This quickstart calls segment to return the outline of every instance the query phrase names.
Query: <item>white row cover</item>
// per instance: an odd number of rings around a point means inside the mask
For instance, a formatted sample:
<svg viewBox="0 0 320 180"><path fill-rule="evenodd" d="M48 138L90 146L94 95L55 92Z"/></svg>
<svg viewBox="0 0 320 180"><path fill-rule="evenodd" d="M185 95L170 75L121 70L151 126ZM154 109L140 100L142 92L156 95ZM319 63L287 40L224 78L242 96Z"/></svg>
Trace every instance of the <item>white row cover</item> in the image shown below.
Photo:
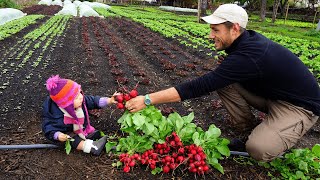
<svg viewBox="0 0 320 180"><path fill-rule="evenodd" d="M65 0L64 5L61 11L58 12L57 15L68 15L77 16L77 8L79 8L79 15L80 17L99 16L99 14L92 8L94 8L98 7L107 9L111 7L110 6L100 3L94 2L96 3L92 3L85 1L86 2L81 2L76 0L74 3L66 3L66 1Z"/></svg>
<svg viewBox="0 0 320 180"><path fill-rule="evenodd" d="M96 2L92 2L84 1L83 3L93 8L100 8L109 9L110 7L111 6L102 3Z"/></svg>
<svg viewBox="0 0 320 180"><path fill-rule="evenodd" d="M78 7L82 4L85 4L93 8L102 8L106 9L110 8L110 6L102 3L96 2L90 2L86 1L82 2L78 0L75 0L73 3L74 5L75 3L76 7ZM68 4L72 4L72 2L71 0L64 0L62 3L62 0L42 0L37 4L42 5L56 5L63 6Z"/></svg>
<svg viewBox="0 0 320 180"><path fill-rule="evenodd" d="M48 5L48 6L52 4L52 0L42 0L37 4L42 5Z"/></svg>
<svg viewBox="0 0 320 180"><path fill-rule="evenodd" d="M83 17L95 16L99 16L99 14L91 7L83 3L83 5L82 3L79 7L79 16L81 17L85 16Z"/></svg>
<svg viewBox="0 0 320 180"><path fill-rule="evenodd" d="M159 9L170 11L174 11L185 12L193 12L197 13L198 11L197 9L185 8L176 7L170 6L160 6Z"/></svg>
<svg viewBox="0 0 320 180"><path fill-rule="evenodd" d="M28 14L24 13L21 11L17 9L9 8L1 8L0 11L0 25L2 25L6 23L15 19L18 19L27 15Z"/></svg>
<svg viewBox="0 0 320 180"><path fill-rule="evenodd" d="M63 4L61 0L55 0L50 4L52 5L56 5L63 6Z"/></svg>
<svg viewBox="0 0 320 180"><path fill-rule="evenodd" d="M69 4L73 3L72 2L71 0L64 0L64 5Z"/></svg>
<svg viewBox="0 0 320 180"><path fill-rule="evenodd" d="M65 4L62 9L63 10L61 10L55 15L68 15L77 16L77 8L75 4L71 3L69 4Z"/></svg>

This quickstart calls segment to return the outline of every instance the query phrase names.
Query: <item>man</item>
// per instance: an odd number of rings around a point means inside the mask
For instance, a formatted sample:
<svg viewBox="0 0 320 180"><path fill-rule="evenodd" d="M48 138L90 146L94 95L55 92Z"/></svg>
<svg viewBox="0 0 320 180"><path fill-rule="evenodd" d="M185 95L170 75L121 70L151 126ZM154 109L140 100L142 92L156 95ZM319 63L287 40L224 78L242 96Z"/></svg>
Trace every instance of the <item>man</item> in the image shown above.
<svg viewBox="0 0 320 180"><path fill-rule="evenodd" d="M215 41L215 46L217 50L224 50L228 54L219 66L213 71L203 76L188 82L183 83L171 88L143 96L139 96L127 102L126 106L132 113L142 109L147 105L181 101L205 95L212 91L216 91L232 117L232 122L235 127L244 131L251 128L254 117L250 109L251 106L263 112L267 113L267 118L253 129L246 142L245 147L248 153L257 160L267 161L271 160L296 144L299 139L315 124L319 117L320 113L320 89L316 80L305 65L292 52L280 45L273 42L257 32L245 29L248 21L248 15L244 9L234 4L223 4L213 14L202 18L205 21L210 24L211 31L209 37Z"/></svg>

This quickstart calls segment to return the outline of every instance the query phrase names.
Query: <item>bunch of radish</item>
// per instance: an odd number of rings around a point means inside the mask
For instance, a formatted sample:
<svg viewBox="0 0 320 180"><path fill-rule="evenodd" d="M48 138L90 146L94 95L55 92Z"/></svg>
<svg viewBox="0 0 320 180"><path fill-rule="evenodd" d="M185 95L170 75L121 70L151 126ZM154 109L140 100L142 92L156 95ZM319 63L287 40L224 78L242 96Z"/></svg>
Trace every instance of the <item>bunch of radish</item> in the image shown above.
<svg viewBox="0 0 320 180"><path fill-rule="evenodd" d="M168 173L176 169L177 167L182 166L186 167L190 172L199 174L203 174L209 171L209 167L206 163L206 156L201 147L194 144L187 146L183 146L181 140L174 131L171 135L166 138L166 142L162 144L154 144L154 148L146 151L140 155L138 154L131 155L124 153L119 156L120 160L124 165L123 172L129 172L131 168L139 163L143 165L147 165L152 170L158 167L161 168L163 173Z"/></svg>
<svg viewBox="0 0 320 180"><path fill-rule="evenodd" d="M131 99L132 98L136 98L134 97L138 96L138 91L136 90L138 85L139 84L137 84L134 89L133 88L130 92L125 88L123 86L124 93L121 93L115 97L116 101L118 102L117 105L117 109L124 109L125 107L125 103Z"/></svg>
<svg viewBox="0 0 320 180"><path fill-rule="evenodd" d="M135 154L131 156L129 156L129 154L124 153L120 155L119 158L120 158L120 162L124 163L124 166L123 171L127 173L128 172L130 171L130 168L136 165L136 161L142 160L141 159L141 158L139 154Z"/></svg>

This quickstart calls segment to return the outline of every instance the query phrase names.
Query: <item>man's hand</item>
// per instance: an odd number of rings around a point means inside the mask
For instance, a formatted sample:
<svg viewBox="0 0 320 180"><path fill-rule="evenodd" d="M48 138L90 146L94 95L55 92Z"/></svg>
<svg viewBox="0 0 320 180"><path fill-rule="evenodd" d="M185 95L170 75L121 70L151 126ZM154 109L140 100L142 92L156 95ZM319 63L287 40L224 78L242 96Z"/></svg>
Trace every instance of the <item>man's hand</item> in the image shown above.
<svg viewBox="0 0 320 180"><path fill-rule="evenodd" d="M217 60L217 64L220 65L224 59L226 57L222 55L218 55Z"/></svg>
<svg viewBox="0 0 320 180"><path fill-rule="evenodd" d="M138 96L134 98L133 98L126 102L125 106L131 113L136 112L145 108L146 106L144 102L145 98L145 96L140 96L142 95Z"/></svg>

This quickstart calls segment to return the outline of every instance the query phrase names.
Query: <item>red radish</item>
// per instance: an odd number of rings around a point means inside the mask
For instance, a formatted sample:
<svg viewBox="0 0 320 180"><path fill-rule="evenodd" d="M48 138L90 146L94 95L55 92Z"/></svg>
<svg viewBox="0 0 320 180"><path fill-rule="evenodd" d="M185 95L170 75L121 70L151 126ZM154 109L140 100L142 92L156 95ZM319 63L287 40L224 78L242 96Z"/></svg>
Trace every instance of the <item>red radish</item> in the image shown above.
<svg viewBox="0 0 320 180"><path fill-rule="evenodd" d="M195 167L194 163L190 163L189 165L192 169L193 168Z"/></svg>
<svg viewBox="0 0 320 180"><path fill-rule="evenodd" d="M124 109L124 105L121 103L117 103L117 108L120 109Z"/></svg>
<svg viewBox="0 0 320 180"><path fill-rule="evenodd" d="M175 141L171 141L170 144L170 145L174 147L176 145Z"/></svg>
<svg viewBox="0 0 320 180"><path fill-rule="evenodd" d="M130 171L130 167L129 166L125 166L123 169L124 172L128 173Z"/></svg>
<svg viewBox="0 0 320 180"><path fill-rule="evenodd" d="M205 172L209 170L209 167L206 165L204 165L202 169L203 169L204 173Z"/></svg>
<svg viewBox="0 0 320 180"><path fill-rule="evenodd" d="M157 144L157 148L160 149L162 148L162 145L161 144Z"/></svg>
<svg viewBox="0 0 320 180"><path fill-rule="evenodd" d="M152 165L156 165L156 161L155 160L151 160L150 164Z"/></svg>
<svg viewBox="0 0 320 180"><path fill-rule="evenodd" d="M201 161L201 156L198 154L197 153L194 157L195 160L197 161Z"/></svg>
<svg viewBox="0 0 320 180"><path fill-rule="evenodd" d="M174 140L176 143L180 142L180 139L177 135L174 139Z"/></svg>
<svg viewBox="0 0 320 180"><path fill-rule="evenodd" d="M175 167L175 163L171 163L170 165L170 169L175 169L176 165Z"/></svg>
<svg viewBox="0 0 320 180"><path fill-rule="evenodd" d="M191 150L191 154L196 155L197 153L197 151L193 149Z"/></svg>
<svg viewBox="0 0 320 180"><path fill-rule="evenodd" d="M178 156L177 159L177 161L181 163L182 162L184 161L184 157L182 156Z"/></svg>
<svg viewBox="0 0 320 180"><path fill-rule="evenodd" d="M202 163L199 161L197 161L193 164L196 164L194 165L198 167L201 166Z"/></svg>
<svg viewBox="0 0 320 180"><path fill-rule="evenodd" d="M130 168L131 167L135 166L135 161L131 161L129 164Z"/></svg>
<svg viewBox="0 0 320 180"><path fill-rule="evenodd" d="M133 89L129 94L131 98L135 98L138 94L137 90Z"/></svg>
<svg viewBox="0 0 320 180"><path fill-rule="evenodd" d="M126 157L124 161L127 163L130 163L132 161L131 158L127 157L127 159Z"/></svg>
<svg viewBox="0 0 320 180"><path fill-rule="evenodd" d="M168 173L170 170L171 169L167 166L165 166L164 165L163 170L164 173Z"/></svg>
<svg viewBox="0 0 320 180"><path fill-rule="evenodd" d="M129 94L124 94L123 98L125 99L123 100L129 101L131 98Z"/></svg>
<svg viewBox="0 0 320 180"><path fill-rule="evenodd" d="M172 132L173 137L174 136L177 136L176 132Z"/></svg>
<svg viewBox="0 0 320 180"><path fill-rule="evenodd" d="M142 165L146 164L147 161L145 159L141 159L141 164L144 164Z"/></svg>
<svg viewBox="0 0 320 180"><path fill-rule="evenodd" d="M179 148L178 153L180 154L184 154L184 148L180 147L182 148Z"/></svg>
<svg viewBox="0 0 320 180"><path fill-rule="evenodd" d="M175 158L179 157L178 156L178 154L176 153L172 153L172 157Z"/></svg>
<svg viewBox="0 0 320 180"><path fill-rule="evenodd" d="M171 161L171 157L170 156L166 156L165 159L168 163L169 162Z"/></svg>
<svg viewBox="0 0 320 180"><path fill-rule="evenodd" d="M123 101L123 95L121 94L122 95L118 95L116 96L116 100L118 103L122 103Z"/></svg>
<svg viewBox="0 0 320 180"><path fill-rule="evenodd" d="M153 160L157 160L158 158L157 154L153 154L151 155Z"/></svg>
<svg viewBox="0 0 320 180"><path fill-rule="evenodd" d="M150 167L152 170L156 168L156 165L152 164L150 164Z"/></svg>
<svg viewBox="0 0 320 180"><path fill-rule="evenodd" d="M195 173L196 171L197 173L197 169L195 168L191 168L190 171L191 172Z"/></svg>

